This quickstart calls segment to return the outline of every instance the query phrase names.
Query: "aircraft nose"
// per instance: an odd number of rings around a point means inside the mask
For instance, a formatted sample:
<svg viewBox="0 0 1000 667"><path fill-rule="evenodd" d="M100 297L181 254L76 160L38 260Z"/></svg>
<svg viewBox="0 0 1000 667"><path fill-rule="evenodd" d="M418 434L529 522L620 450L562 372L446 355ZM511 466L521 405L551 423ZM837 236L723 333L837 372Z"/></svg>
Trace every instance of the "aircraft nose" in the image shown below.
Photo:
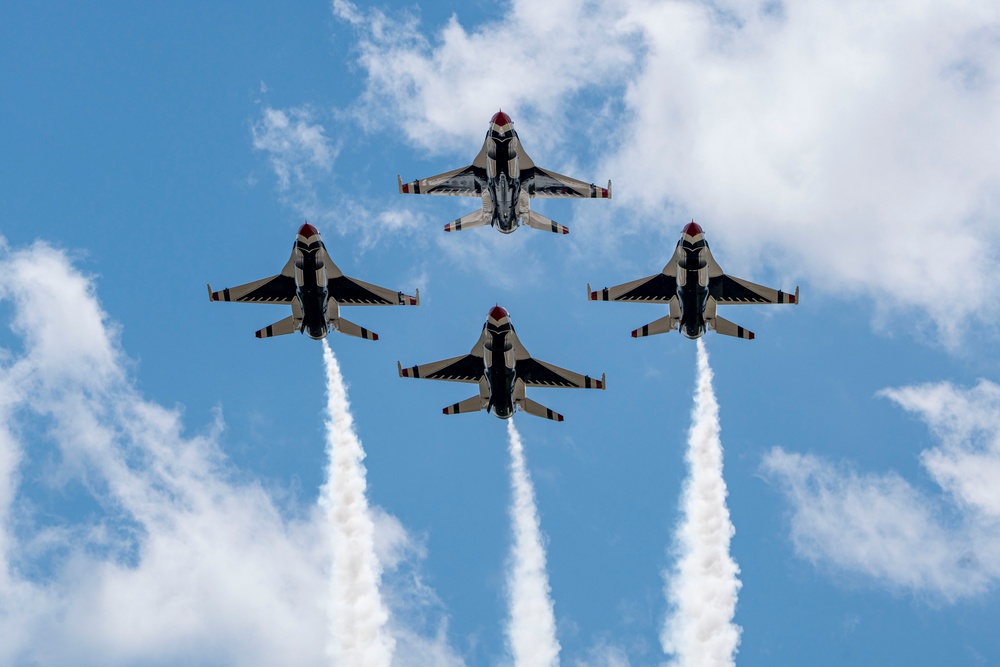
<svg viewBox="0 0 1000 667"><path fill-rule="evenodd" d="M312 237L318 235L318 230L306 221L299 229L297 233L307 239Z"/></svg>
<svg viewBox="0 0 1000 667"><path fill-rule="evenodd" d="M497 321L501 320L502 318L509 317L508 311L502 307L497 305L489 311L489 316L492 320Z"/></svg>
<svg viewBox="0 0 1000 667"><path fill-rule="evenodd" d="M495 114L494 114L491 120L491 124L501 127L511 124L511 121L508 115L501 110L500 110Z"/></svg>
<svg viewBox="0 0 1000 667"><path fill-rule="evenodd" d="M683 230L684 234L692 237L703 233L702 228L693 220L685 226Z"/></svg>

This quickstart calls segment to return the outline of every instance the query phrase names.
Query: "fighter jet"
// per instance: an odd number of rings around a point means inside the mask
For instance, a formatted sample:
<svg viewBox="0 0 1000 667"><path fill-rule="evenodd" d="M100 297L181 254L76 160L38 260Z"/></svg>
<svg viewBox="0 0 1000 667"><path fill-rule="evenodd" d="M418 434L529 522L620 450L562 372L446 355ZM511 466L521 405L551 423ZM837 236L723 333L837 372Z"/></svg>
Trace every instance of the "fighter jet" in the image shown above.
<svg viewBox="0 0 1000 667"><path fill-rule="evenodd" d="M443 414L455 414L488 410L502 419L509 419L517 408L529 414L560 422L564 420L563 416L525 397L525 387L553 387L602 389L606 387L604 374L599 381L532 358L520 341L511 324L508 312L497 304L489 313L480 336L469 354L404 369L397 361L399 377L420 378L479 384L479 391L473 397L443 409Z"/></svg>
<svg viewBox="0 0 1000 667"><path fill-rule="evenodd" d="M522 147L508 115L501 110L492 117L490 127L481 150L471 165L420 180L404 183L398 178L399 193L482 197L482 208L445 225L444 230L448 232L490 225L506 234L512 233L521 224L540 230L564 234L569 232L567 227L530 210L529 197L593 198L610 199L612 195L610 179L607 189L537 167Z"/></svg>
<svg viewBox="0 0 1000 667"><path fill-rule="evenodd" d="M298 332L304 333L313 339L322 339L332 330L369 340L378 340L378 335L340 316L340 305L419 305L419 290L414 297L345 276L331 259L317 229L306 222L298 230L291 256L280 273L260 280L215 292L208 284L209 300L251 303L287 304L292 307L292 315L255 332L258 339Z"/></svg>
<svg viewBox="0 0 1000 667"><path fill-rule="evenodd" d="M673 256L660 273L617 286L594 291L587 285L589 301L624 301L669 304L669 314L631 332L632 337L641 337L668 332L677 329L687 338L696 339L705 333L706 329L725 335L754 340L754 333L718 316L716 310L718 305L743 304L798 304L798 286L793 295L724 274L711 252L701 227L693 221L685 226Z"/></svg>

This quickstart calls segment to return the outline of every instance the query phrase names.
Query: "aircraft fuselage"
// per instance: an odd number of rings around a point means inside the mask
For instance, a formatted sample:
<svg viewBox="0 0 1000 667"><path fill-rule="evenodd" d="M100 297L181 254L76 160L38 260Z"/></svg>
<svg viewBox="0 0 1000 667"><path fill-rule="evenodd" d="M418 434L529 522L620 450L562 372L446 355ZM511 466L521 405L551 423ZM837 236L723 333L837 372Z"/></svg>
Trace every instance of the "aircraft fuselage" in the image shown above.
<svg viewBox="0 0 1000 667"><path fill-rule="evenodd" d="M492 217L490 224L503 233L512 233L519 225L523 211L519 211L521 192L521 184L519 158L520 146L518 137L506 115L500 112L495 117L486 138L487 170L487 190L493 206Z"/></svg>
<svg viewBox="0 0 1000 667"><path fill-rule="evenodd" d="M687 239L684 234L676 246L677 272L676 291L681 312L679 331L688 339L697 339L706 332L705 313L709 295L709 281L707 263L703 256L708 247L704 238L693 241Z"/></svg>
<svg viewBox="0 0 1000 667"><path fill-rule="evenodd" d="M516 375L514 353L511 345L508 340L508 334L512 329L509 320L499 325L489 319L486 324L486 339L484 343L484 353L485 375L490 391L490 396L487 410L492 411L498 418L507 419L514 414L514 401L513 397Z"/></svg>
<svg viewBox="0 0 1000 667"><path fill-rule="evenodd" d="M296 294L302 313L301 331L313 339L324 339L328 332L328 319L327 312L329 304L328 282L326 268L319 252L323 245L318 233L304 239L303 234L297 237L294 251L295 257L295 274Z"/></svg>

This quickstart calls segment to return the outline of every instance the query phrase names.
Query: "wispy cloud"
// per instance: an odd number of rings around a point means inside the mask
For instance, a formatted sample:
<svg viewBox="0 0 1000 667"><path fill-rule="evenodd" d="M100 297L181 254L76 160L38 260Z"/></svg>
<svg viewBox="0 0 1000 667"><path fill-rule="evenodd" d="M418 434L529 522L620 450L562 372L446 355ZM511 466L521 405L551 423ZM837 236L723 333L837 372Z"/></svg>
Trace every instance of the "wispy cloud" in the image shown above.
<svg viewBox="0 0 1000 667"><path fill-rule="evenodd" d="M318 222L324 211L316 187L319 178L329 180L338 151L334 142L330 139L326 128L315 116L313 110L308 107L293 108L285 110L265 107L260 118L250 125L254 149L265 153L277 180L277 188L285 202L294 208L304 217Z"/></svg>
<svg viewBox="0 0 1000 667"><path fill-rule="evenodd" d="M130 363L120 347L116 328L99 306L91 280L73 268L65 253L40 244L0 254L0 298L12 306L13 330L23 345L0 352L0 626L0 662L5 664L74 665L209 664L271 665L281 663L325 666L329 627L325 597L332 555L325 520L317 507L302 507L290 517L260 483L235 470L224 455L221 422L197 436L188 436L179 412L144 399L129 377ZM49 516L49 528L25 520L30 507L19 485L24 450L42 441L54 444L68 483L78 484L98 502L88 516ZM426 612L445 620L422 591L409 596L404 589L389 596L404 606L391 612L413 656L442 655L442 664L461 664L442 633L424 635L409 628L407 614ZM374 543L387 554L386 567L414 567L420 551L406 548L410 538L396 521L376 521ZM428 665L401 653L396 665ZM409 588L410 582L396 578L393 585Z"/></svg>
<svg viewBox="0 0 1000 667"><path fill-rule="evenodd" d="M921 464L944 493L922 491L896 473L865 473L848 466L832 464L816 456L792 453L776 447L764 459L764 471L782 488L791 505L791 536L797 552L820 566L832 566L840 570L860 574L890 588L925 593L950 601L993 589L1000 578L1000 492L995 482L1000 470L1000 386L985 380L968 390L947 383L931 384L887 390L881 393L925 421L941 443L920 453Z"/></svg>

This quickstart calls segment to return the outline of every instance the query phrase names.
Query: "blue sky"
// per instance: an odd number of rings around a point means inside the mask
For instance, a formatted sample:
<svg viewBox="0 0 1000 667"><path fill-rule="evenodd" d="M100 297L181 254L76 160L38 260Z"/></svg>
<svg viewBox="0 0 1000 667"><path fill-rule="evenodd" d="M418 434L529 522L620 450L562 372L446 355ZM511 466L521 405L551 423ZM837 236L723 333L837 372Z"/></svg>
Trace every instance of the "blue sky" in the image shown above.
<svg viewBox="0 0 1000 667"><path fill-rule="evenodd" d="M356 6L339 1L281 8L267 3L178 8L172 4L24 5L7 9L0 27L1 184L0 409L0 661L20 664L257 664L325 664L326 624L315 588L328 556L312 515L324 474L325 383L320 345L298 335L258 341L252 331L286 316L278 307L209 303L204 283L221 288L277 273L304 218L320 228L331 256L348 275L423 296L420 309L347 309L345 316L381 334L377 344L335 335L329 341L343 368L367 470L399 665L506 665L504 578L510 538L507 436L502 422L486 415L444 417L439 410L470 393L460 384L401 381L394 365L423 363L468 351L493 304L505 305L525 347L544 361L609 379L607 392L537 390L531 397L566 415L564 424L517 418L547 540L548 569L563 665L654 665L666 661L657 638L667 611L663 577L678 509L694 383L694 344L674 334L633 341L628 331L665 314L658 306L586 302L583 291L652 274L663 267L685 222L698 220L724 270L756 282L803 291L797 308L731 308L722 315L757 332L754 342L705 337L716 379L739 591L740 665L996 665L1000 539L1000 365L994 293L1000 289L998 11L991 3L887 2L874 12L868 3L647 2L447 3ZM615 182L613 201L541 202L539 212L571 226L570 236L481 230L445 235L440 227L476 207L474 199L400 197L395 184L468 164L479 149L491 114L503 107L535 163L586 180Z"/></svg>

